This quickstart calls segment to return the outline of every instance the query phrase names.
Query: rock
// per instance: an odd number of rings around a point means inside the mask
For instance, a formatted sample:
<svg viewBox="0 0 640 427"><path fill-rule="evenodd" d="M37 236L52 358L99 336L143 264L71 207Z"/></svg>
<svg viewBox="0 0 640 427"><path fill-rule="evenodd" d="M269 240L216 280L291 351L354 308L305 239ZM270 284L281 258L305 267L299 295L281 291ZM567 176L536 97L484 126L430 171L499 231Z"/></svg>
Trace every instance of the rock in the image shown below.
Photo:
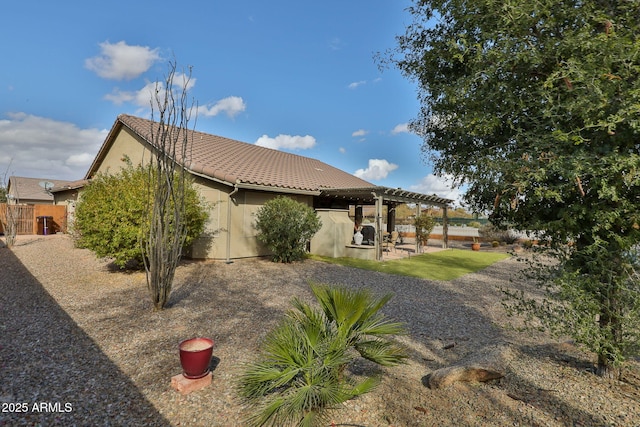
<svg viewBox="0 0 640 427"><path fill-rule="evenodd" d="M510 347L506 345L496 345L484 349L475 353L451 366L435 370L427 378L427 386L432 389L444 388L458 381L471 382L484 382L501 378L505 375L507 362L512 355Z"/></svg>

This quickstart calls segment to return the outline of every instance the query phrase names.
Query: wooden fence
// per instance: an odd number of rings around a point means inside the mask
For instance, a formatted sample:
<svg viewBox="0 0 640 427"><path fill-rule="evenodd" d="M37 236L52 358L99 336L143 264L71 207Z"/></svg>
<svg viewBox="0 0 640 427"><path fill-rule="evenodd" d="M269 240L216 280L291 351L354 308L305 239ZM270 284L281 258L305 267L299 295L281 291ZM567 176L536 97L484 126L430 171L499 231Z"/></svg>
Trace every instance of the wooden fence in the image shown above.
<svg viewBox="0 0 640 427"><path fill-rule="evenodd" d="M50 205L8 205L5 203L0 203L0 232L4 232L2 225L6 220L7 209L10 209L16 220L17 235L22 235L45 234L43 217L47 217L47 234L53 234L59 232L67 232L66 206Z"/></svg>

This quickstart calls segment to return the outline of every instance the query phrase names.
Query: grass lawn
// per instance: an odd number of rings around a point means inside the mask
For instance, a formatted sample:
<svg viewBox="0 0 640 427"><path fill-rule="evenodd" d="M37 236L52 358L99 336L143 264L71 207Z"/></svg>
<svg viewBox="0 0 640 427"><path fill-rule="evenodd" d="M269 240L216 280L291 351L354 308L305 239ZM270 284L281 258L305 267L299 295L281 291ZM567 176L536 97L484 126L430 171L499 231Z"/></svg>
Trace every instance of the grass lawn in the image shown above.
<svg viewBox="0 0 640 427"><path fill-rule="evenodd" d="M419 255L397 260L381 261L372 261L349 258L332 258L313 255L310 258L331 263L369 270L428 279L448 281L485 268L496 262L509 257L506 253L460 250L453 249L443 251Z"/></svg>

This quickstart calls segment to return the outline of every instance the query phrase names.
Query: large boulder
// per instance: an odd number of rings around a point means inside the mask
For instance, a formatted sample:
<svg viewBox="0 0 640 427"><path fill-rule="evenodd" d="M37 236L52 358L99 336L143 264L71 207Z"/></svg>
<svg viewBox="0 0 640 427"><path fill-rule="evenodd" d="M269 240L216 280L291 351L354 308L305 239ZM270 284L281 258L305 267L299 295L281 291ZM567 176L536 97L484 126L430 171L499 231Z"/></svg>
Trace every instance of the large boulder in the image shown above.
<svg viewBox="0 0 640 427"><path fill-rule="evenodd" d="M511 348L505 344L501 344L488 347L476 352L452 365L448 367L441 368L434 371L427 377L426 382L429 388L434 389L446 387L456 382L462 381L467 382L484 382L501 378L505 375L507 368L507 364L513 354Z"/></svg>

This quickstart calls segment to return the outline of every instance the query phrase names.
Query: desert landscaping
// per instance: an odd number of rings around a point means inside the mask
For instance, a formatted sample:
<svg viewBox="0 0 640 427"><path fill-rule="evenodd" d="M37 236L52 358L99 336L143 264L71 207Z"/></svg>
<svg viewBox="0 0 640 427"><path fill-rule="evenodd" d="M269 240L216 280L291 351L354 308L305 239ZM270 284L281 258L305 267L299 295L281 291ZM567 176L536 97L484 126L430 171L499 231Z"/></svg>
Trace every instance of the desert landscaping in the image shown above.
<svg viewBox="0 0 640 427"><path fill-rule="evenodd" d="M311 301L309 281L368 288L377 293L393 292L395 296L384 309L386 315L407 325L408 334L397 338L410 349L408 363L394 368L379 368L363 362L349 367L351 376L374 372L382 376L380 387L330 413L332 426L640 426L640 363L635 359L626 367L622 381L608 381L593 374L594 355L580 351L567 339L554 339L543 333L518 330L524 321L507 317L502 306L499 287L511 287L536 292L516 274L520 266L514 259L503 260L483 270L446 283L367 271L311 260L290 264L275 264L266 259L244 259L229 263L209 261L186 261L179 267L168 309L153 312L143 272L121 272L86 250L74 248L72 239L65 235L21 236L11 250L0 243L0 369L2 375L0 425L242 426L247 411L233 389L242 365L256 356L260 340L280 319L294 296ZM171 388L171 377L180 373L178 342L197 335L214 339L211 385L184 395ZM484 382L456 381L435 386L433 373L490 356L504 376Z"/></svg>

